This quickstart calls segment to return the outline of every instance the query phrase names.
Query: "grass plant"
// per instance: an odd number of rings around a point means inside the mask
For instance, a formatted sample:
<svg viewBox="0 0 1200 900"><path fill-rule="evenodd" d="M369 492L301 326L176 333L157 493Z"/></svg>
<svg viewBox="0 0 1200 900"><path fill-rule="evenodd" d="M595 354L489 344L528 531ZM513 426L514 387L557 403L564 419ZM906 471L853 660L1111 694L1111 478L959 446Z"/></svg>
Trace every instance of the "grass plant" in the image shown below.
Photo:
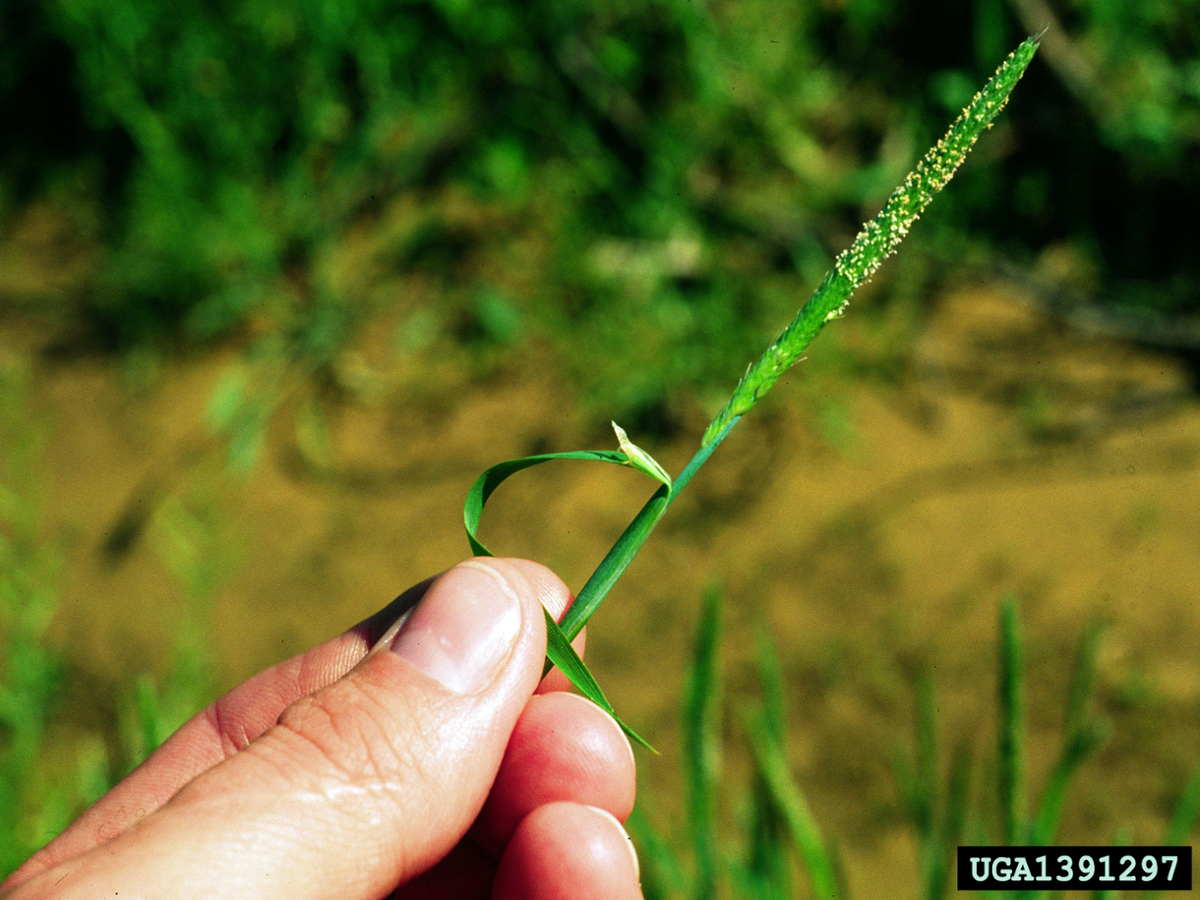
<svg viewBox="0 0 1200 900"><path fill-rule="evenodd" d="M749 368L722 409L709 425L693 458L674 480L644 451L632 444L619 426L614 425L621 451L585 451L545 454L506 461L486 470L469 490L464 512L468 539L474 554L491 555L475 535L485 502L497 486L511 474L550 460L583 459L633 466L662 484L624 531L577 596L559 624L546 614L548 637L547 669L556 664L584 694L608 711L613 711L602 691L570 645L635 556L667 508L738 422L802 356L805 349L828 322L841 316L853 294L895 250L919 215L953 176L980 135L990 127L1038 49L1038 38L1030 37L1011 53L936 145L925 156L842 254L792 321ZM632 738L647 746L642 738L622 723Z"/></svg>
<svg viewBox="0 0 1200 900"><path fill-rule="evenodd" d="M700 900L719 896L737 900L781 900L803 896L833 900L850 896L837 844L821 828L789 763L784 691L778 652L764 637L757 661L759 692L738 723L750 757L749 787L734 783L721 768L721 736L730 716L722 701L720 654L720 592L706 594L686 678L687 687L680 704L687 831L675 840L661 834L636 810L630 826L641 851L643 888L647 900ZM1101 628L1089 625L1080 640L1064 703L1061 746L1035 804L1024 764L1028 746L1024 685L1026 673L1017 602L1009 596L998 603L994 758L968 738L958 741L948 759L939 751L936 686L927 672L918 673L913 684L915 725L912 747L896 754L892 770L901 809L910 827L919 878L911 895L924 900L938 900L951 894L957 846L967 838L976 843L1053 846L1058 838L1071 782L1104 741L1108 724L1091 712ZM1200 815L1200 771L1199 767L1181 793L1160 843L1165 846L1185 844ZM1043 895L1019 892L1020 900L1042 900ZM994 894L995 900L1018 900L1018 894ZM732 806L736 824L728 826Z"/></svg>

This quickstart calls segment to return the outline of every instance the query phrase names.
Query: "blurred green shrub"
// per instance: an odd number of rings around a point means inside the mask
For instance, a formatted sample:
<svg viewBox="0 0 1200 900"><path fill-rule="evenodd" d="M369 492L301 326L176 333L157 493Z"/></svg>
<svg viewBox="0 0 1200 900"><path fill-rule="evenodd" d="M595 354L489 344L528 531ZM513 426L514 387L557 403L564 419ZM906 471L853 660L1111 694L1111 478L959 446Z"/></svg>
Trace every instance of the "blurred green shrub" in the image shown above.
<svg viewBox="0 0 1200 900"><path fill-rule="evenodd" d="M436 283L462 286L436 296L462 307L440 316L448 339L518 342L535 328L582 352L561 361L573 380L635 420L663 420L672 390L728 380L781 316L804 296L849 235L1023 32L1054 24L1062 41L1034 70L990 152L921 231L957 256L967 235L990 239L1025 261L1046 245L1069 245L1098 271L1097 283L1129 285L1124 296L1177 313L1195 307L1196 259L1168 212L1200 192L1198 2L1072 0L1053 10L1029 0L881 2L701 4L684 0L405 0L308 0L282 5L256 0L12 0L0 14L14 52L0 60L0 177L10 201L62 167L84 172L106 217L107 252L100 276L71 307L113 346L127 346L164 333L203 342L248 325L289 337L289 352L319 363L340 350L355 326L380 301L366 281L338 278L338 242L353 229L371 228L396 197L415 198L422 224L384 244L382 270L431 273ZM916 255L890 283L920 290L928 265ZM468 224L442 216L451 193L484 211ZM519 235L539 246L532 258L513 249Z"/></svg>

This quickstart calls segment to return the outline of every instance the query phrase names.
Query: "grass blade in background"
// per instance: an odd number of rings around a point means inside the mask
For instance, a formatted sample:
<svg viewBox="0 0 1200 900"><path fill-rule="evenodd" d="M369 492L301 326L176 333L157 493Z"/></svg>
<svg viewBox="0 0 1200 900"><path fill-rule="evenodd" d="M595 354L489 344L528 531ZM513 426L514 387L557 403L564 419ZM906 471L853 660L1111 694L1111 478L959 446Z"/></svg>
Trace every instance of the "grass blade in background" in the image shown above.
<svg viewBox="0 0 1200 900"><path fill-rule="evenodd" d="M795 896L792 859L788 851L790 845L788 827L769 786L761 774L756 772L753 778L750 810L747 823L747 851L742 878L747 896L769 898ZM768 632L760 632L757 657L761 707L757 712L760 724L775 747L780 748L786 760L787 730L783 675L778 654Z"/></svg>
<svg viewBox="0 0 1200 900"><path fill-rule="evenodd" d="M1185 843L1191 831L1195 826L1200 815L1200 769L1198 767L1181 795L1178 805L1166 832L1163 843L1167 846L1173 846Z"/></svg>
<svg viewBox="0 0 1200 900"><path fill-rule="evenodd" d="M973 756L969 747L964 741L956 747L952 760L944 816L944 827L941 832L941 852L940 862L927 868L925 878L925 897L929 900L936 900L946 895L953 861L956 857L956 847L963 843L968 814Z"/></svg>
<svg viewBox="0 0 1200 900"><path fill-rule="evenodd" d="M841 895L834 858L822 837L819 828L803 793L793 779L787 761L785 748L773 738L762 720L748 724L747 730L756 771L762 778L774 807L780 812L792 844L800 858L814 897L833 900Z"/></svg>
<svg viewBox="0 0 1200 900"><path fill-rule="evenodd" d="M1020 642L1017 605L1014 598L1008 596L1001 602L999 620L999 677L998 682L1000 717L997 748L1000 843L1009 846L1020 845L1025 799L1024 768L1024 713L1022 693L1023 657Z"/></svg>
<svg viewBox="0 0 1200 900"><path fill-rule="evenodd" d="M765 639L760 644L758 659L759 678L763 696L762 707L744 719L757 787L753 823L756 831L766 831L765 837L776 839L773 846L751 846L760 856L749 860L766 897L793 896L788 880L788 862L783 847L790 847L798 857L802 874L807 878L812 897L832 899L845 895L837 858L831 846L824 840L804 794L791 773L787 750L787 734L782 677L777 653L769 640ZM760 835L752 832L752 840Z"/></svg>
<svg viewBox="0 0 1200 900"><path fill-rule="evenodd" d="M929 671L920 671L914 687L915 713L915 741L913 762L909 765L902 757L896 760L895 777L904 807L916 833L924 898L935 900L945 895L956 846L960 843L966 819L972 758L969 746L964 743L957 746L952 757L944 797L940 787L940 764L936 694Z"/></svg>
<svg viewBox="0 0 1200 900"><path fill-rule="evenodd" d="M1188 844L1188 840L1200 817L1200 768L1197 768L1182 792L1161 843L1162 846L1180 846ZM1152 891L1143 895L1143 900L1152 900L1162 895L1162 891Z"/></svg>
<svg viewBox="0 0 1200 900"><path fill-rule="evenodd" d="M719 863L719 843L716 831L716 793L720 772L720 750L721 684L719 650L721 594L715 586L705 593L702 614L691 665L687 673L683 707L683 756L685 764L687 809L691 843L695 861L693 896L699 899L713 896L718 883Z"/></svg>
<svg viewBox="0 0 1200 900"><path fill-rule="evenodd" d="M1100 623L1094 623L1084 632L1077 654L1064 720L1064 740L1062 750L1050 774L1031 828L1028 843L1035 846L1052 845L1056 839L1070 781L1081 765L1107 737L1107 729L1104 724L1088 715L1088 705L1094 690L1097 648L1102 631Z"/></svg>

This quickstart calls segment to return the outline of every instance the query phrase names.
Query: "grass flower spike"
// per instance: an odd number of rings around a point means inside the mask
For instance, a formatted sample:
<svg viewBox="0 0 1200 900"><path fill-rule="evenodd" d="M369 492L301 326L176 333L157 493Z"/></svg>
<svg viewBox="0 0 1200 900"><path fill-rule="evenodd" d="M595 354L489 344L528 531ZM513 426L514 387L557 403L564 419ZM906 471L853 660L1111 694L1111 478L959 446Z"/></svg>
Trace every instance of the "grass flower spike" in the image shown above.
<svg viewBox="0 0 1200 900"><path fill-rule="evenodd" d="M743 376L723 409L708 427L693 458L674 481L651 456L631 442L623 430L613 422L620 450L548 454L503 462L485 471L469 491L464 514L470 546L478 554L489 554L475 535L484 504L496 486L514 472L553 459L585 459L632 466L662 484L617 540L559 623L547 617L548 640L547 667L558 666L584 694L609 712L613 710L588 670L569 646L639 550L662 515L735 424L797 360L826 323L842 315L852 295L893 252L934 196L947 184L979 136L990 127L1037 50L1038 37L1028 38L1009 56L941 139L925 156L842 254L793 320ZM621 723L639 743L646 743Z"/></svg>
<svg viewBox="0 0 1200 900"><path fill-rule="evenodd" d="M862 229L851 245L838 256L830 272L793 320L743 377L723 410L709 426L701 443L710 443L729 424L749 410L798 359L803 351L826 323L842 314L855 290L867 281L896 248L935 195L948 183L981 133L989 128L1037 50L1037 38L1028 39L1006 59L989 82L974 98L945 135L926 155L890 197L879 214Z"/></svg>

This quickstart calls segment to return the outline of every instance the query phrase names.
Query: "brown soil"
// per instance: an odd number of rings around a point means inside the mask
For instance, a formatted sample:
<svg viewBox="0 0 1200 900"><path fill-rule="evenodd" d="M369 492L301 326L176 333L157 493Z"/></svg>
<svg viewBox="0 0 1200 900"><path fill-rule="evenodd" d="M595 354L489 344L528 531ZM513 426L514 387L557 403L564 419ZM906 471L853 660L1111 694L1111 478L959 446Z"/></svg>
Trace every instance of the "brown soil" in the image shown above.
<svg viewBox="0 0 1200 900"><path fill-rule="evenodd" d="M1137 349L1049 328L1004 288L974 286L949 293L937 306L898 385L835 384L849 436L833 447L787 396L806 375L803 363L729 439L683 496L592 624L588 655L615 705L664 752L639 758L645 809L670 834L680 791L678 716L681 680L705 587L723 586L729 780L742 772L740 711L755 694L754 645L764 628L773 636L786 677L793 768L822 826L845 855L854 898L914 895L917 861L889 765L912 747L913 676L927 669L935 682L943 750L967 740L981 766L975 782L983 804L992 750L997 603L1006 594L1018 598L1026 650L1032 784L1039 789L1058 749L1072 653L1090 621L1106 622L1098 668L1097 711L1112 723L1111 738L1084 770L1070 797L1062 843L1157 842L1200 747L1200 627L1194 588L1200 576L1200 406L1176 364ZM492 462L531 452L613 444L565 405L554 380L532 358L481 382L434 390L366 340L347 365L377 388L324 400L329 452L296 437L305 406L293 399L276 419L261 463L243 480L228 475L204 419L206 403L231 354L172 362L136 384L108 358L47 356L44 336L11 321L0 336L9 360L33 359L32 409L51 430L44 457L48 538L64 549L62 608L55 634L100 692L166 665L174 623L188 619L189 602L208 604L202 619L224 686L356 622L410 584L464 557L461 499L475 475ZM485 516L484 538L497 552L541 559L578 587L649 490L644 478L612 467L560 464L519 476L500 490ZM217 578L215 594L189 593L168 564L189 558L168 536L190 534L200 572ZM649 448L671 471L679 471L703 422L685 440Z"/></svg>

